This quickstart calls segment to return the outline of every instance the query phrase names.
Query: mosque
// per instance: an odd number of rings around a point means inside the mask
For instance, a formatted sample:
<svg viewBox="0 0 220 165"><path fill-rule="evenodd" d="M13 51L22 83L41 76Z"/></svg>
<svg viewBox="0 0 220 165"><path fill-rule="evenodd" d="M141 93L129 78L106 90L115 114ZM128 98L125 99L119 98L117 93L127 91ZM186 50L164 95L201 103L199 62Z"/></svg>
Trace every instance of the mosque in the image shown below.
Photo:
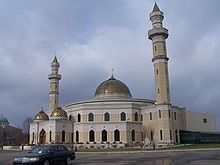
<svg viewBox="0 0 220 165"><path fill-rule="evenodd" d="M148 33L148 38L152 40L153 56L152 60L154 69L155 89L155 100L139 98L133 98L131 92L126 84L118 79L113 75L108 79L99 84L94 95L91 99L83 101L70 103L63 107L59 107L59 81L61 77L58 70L60 65L56 57L56 55L51 64L52 71L48 78L50 81L49 104L49 110L45 112L43 109L35 115L34 122L30 124L30 144L60 143L77 144L101 144L105 143L112 144L124 144L128 145L141 143L146 140L148 143L153 142L160 145L178 144L188 140L194 141L199 140L201 141L202 133L209 136L216 132L215 116L211 114L202 113L187 111L186 108L172 105L170 95L168 64L169 59L167 55L166 44L166 40L168 37L168 30L164 28L162 23L164 15L155 2L153 10L150 14L150 19L152 23L152 28Z"/></svg>

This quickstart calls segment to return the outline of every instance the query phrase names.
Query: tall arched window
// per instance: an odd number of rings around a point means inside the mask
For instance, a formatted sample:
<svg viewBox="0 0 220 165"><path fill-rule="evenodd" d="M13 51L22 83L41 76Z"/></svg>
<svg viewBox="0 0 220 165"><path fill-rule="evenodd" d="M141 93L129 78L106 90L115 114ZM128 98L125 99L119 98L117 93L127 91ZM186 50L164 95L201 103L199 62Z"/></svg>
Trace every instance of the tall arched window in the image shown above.
<svg viewBox="0 0 220 165"><path fill-rule="evenodd" d="M49 142L53 141L52 140L52 131L50 129L49 136Z"/></svg>
<svg viewBox="0 0 220 165"><path fill-rule="evenodd" d="M135 121L138 121L138 113L136 111L135 116Z"/></svg>
<svg viewBox="0 0 220 165"><path fill-rule="evenodd" d="M161 118L161 110L159 110L159 118Z"/></svg>
<svg viewBox="0 0 220 165"><path fill-rule="evenodd" d="M108 131L104 130L102 132L102 141L105 142L107 141L107 132Z"/></svg>
<svg viewBox="0 0 220 165"><path fill-rule="evenodd" d="M133 129L131 133L132 139L132 141L135 141L135 130Z"/></svg>
<svg viewBox="0 0 220 165"><path fill-rule="evenodd" d="M63 129L62 134L62 142L65 142L65 131Z"/></svg>
<svg viewBox="0 0 220 165"><path fill-rule="evenodd" d="M107 111L104 115L104 121L110 121L110 115Z"/></svg>
<svg viewBox="0 0 220 165"><path fill-rule="evenodd" d="M34 136L35 136L33 131L32 136L32 144L34 144Z"/></svg>
<svg viewBox="0 0 220 165"><path fill-rule="evenodd" d="M89 113L88 116L88 121L94 121L94 117L93 113Z"/></svg>
<svg viewBox="0 0 220 165"><path fill-rule="evenodd" d="M117 128L114 132L114 141L120 141L120 132Z"/></svg>
<svg viewBox="0 0 220 165"><path fill-rule="evenodd" d="M121 120L122 121L126 121L126 116L125 112L123 112L120 114Z"/></svg>
<svg viewBox="0 0 220 165"><path fill-rule="evenodd" d="M81 115L79 113L77 116L78 120L76 121L81 122Z"/></svg>
<svg viewBox="0 0 220 165"><path fill-rule="evenodd" d="M95 132L92 130L90 130L89 133L89 142L94 142L95 140Z"/></svg>
<svg viewBox="0 0 220 165"><path fill-rule="evenodd" d="M78 144L79 140L79 131L77 129L76 134L76 141Z"/></svg>
<svg viewBox="0 0 220 165"><path fill-rule="evenodd" d="M153 140L153 131L150 132L150 138L152 142Z"/></svg>
<svg viewBox="0 0 220 165"><path fill-rule="evenodd" d="M150 120L152 120L152 113L150 111Z"/></svg>

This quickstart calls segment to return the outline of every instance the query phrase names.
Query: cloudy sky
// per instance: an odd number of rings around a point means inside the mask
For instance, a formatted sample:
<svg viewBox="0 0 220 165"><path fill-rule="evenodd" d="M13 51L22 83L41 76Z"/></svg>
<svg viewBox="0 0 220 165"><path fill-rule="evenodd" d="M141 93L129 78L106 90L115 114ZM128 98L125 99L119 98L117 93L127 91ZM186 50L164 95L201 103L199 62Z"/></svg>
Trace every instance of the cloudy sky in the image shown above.
<svg viewBox="0 0 220 165"><path fill-rule="evenodd" d="M49 81L47 77L51 70L50 65L55 51L61 65L60 70L62 77L60 84L60 102L62 106L75 101L88 99L93 97L96 87L103 81L110 77L112 68L114 68L116 78L126 83L132 92L133 97L154 99L154 86L151 42L147 38L147 33L151 26L149 15L152 10L154 2L153 0L31 0L0 0L0 104L1 108L0 113L7 117L12 126L19 126L28 116L33 117L43 106L46 111L48 106ZM216 114L217 125L220 125L220 78L219 74L220 68L220 16L219 12L220 0L157 0L158 5L165 15L164 26L169 29L170 36L167 41L169 64L170 80L172 103L179 106L183 106L192 111L205 112Z"/></svg>

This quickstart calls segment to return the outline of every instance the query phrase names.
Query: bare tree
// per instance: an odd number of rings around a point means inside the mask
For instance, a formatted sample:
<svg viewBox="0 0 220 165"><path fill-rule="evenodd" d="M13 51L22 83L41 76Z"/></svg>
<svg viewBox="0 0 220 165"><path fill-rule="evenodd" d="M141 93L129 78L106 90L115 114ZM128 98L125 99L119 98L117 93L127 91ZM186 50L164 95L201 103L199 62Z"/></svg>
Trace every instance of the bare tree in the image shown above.
<svg viewBox="0 0 220 165"><path fill-rule="evenodd" d="M151 146L153 143L153 149L155 147L153 141L154 143L154 135L155 131L154 127L153 127L150 125L142 125L142 134L144 142L144 146L146 146L146 141L147 139L150 143Z"/></svg>
<svg viewBox="0 0 220 165"><path fill-rule="evenodd" d="M27 117L29 118L26 118L22 124L22 128L23 134L24 143L27 144L29 142L29 138L30 124L31 122L32 124L33 120L31 117Z"/></svg>

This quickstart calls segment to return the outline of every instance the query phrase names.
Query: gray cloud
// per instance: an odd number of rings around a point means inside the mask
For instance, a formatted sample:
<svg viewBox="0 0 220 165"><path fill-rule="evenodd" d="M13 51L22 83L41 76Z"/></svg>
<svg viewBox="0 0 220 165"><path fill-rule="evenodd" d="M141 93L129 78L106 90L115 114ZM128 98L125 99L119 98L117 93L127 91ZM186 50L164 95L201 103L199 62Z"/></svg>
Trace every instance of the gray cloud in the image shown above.
<svg viewBox="0 0 220 165"><path fill-rule="evenodd" d="M143 0L63 0L47 0L43 1L35 0L10 1L4 0L0 2L0 73L1 77L0 88L0 95L1 111L8 118L12 125L20 125L28 116L32 116L44 106L47 110L48 102L49 82L46 77L50 72L50 63L56 50L60 66L60 71L62 78L60 85L60 104L64 105L74 101L87 99L92 97L98 84L110 77L111 68L115 68L115 77L125 82L129 87L134 97L154 99L154 86L151 43L147 38L147 32L151 27L149 16L154 2ZM205 0L183 1L170 0L165 2L161 0L158 4L165 15L164 26L168 28L170 35L167 41L168 50L171 91L173 104L187 107L188 110L212 113L216 114L220 126L219 100L220 96L220 81L218 74L220 64L219 47L219 16L218 11L220 4L217 0L209 1Z"/></svg>

